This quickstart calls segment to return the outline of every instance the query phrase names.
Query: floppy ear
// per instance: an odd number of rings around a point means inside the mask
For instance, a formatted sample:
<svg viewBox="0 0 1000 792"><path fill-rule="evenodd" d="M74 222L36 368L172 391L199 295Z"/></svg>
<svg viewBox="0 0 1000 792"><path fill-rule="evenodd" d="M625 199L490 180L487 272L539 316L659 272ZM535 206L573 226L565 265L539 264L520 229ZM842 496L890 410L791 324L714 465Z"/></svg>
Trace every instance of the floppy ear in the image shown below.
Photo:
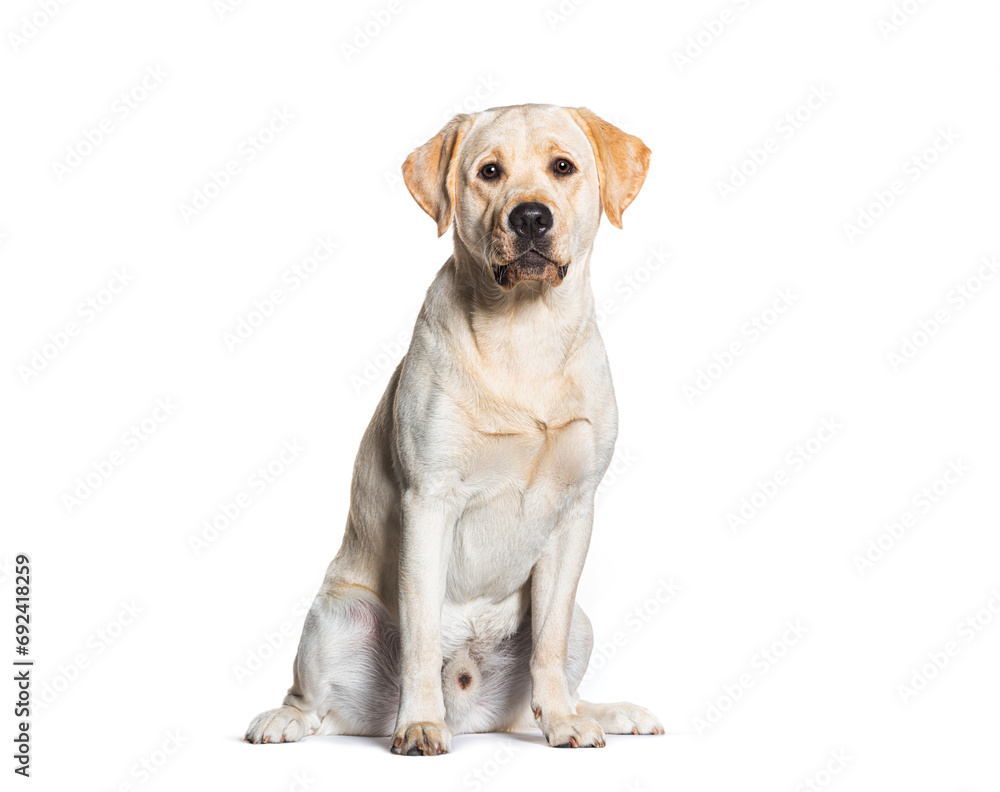
<svg viewBox="0 0 1000 792"><path fill-rule="evenodd" d="M402 165L404 181L409 191L420 207L437 222L439 237L447 230L453 216L457 174L452 166L460 143L473 116L464 114L454 116L436 136L410 154Z"/></svg>
<svg viewBox="0 0 1000 792"><path fill-rule="evenodd" d="M624 132L615 126L605 121L586 108L577 108L572 110L577 121L590 141L597 163L603 209L610 222L618 228L622 228L621 215L636 196L643 184L648 170L651 152L639 138Z"/></svg>

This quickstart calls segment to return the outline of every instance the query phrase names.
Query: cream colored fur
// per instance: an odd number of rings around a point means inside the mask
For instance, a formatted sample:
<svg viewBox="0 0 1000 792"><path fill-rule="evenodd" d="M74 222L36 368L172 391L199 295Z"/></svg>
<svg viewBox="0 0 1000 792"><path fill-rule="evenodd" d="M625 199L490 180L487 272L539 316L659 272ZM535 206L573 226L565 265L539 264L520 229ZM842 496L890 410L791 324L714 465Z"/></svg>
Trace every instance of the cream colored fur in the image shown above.
<svg viewBox="0 0 1000 792"><path fill-rule="evenodd" d="M410 192L443 232L454 222L454 251L427 291L408 352L395 372L361 442L352 480L351 503L343 544L307 617L295 663L294 682L281 708L258 715L246 732L249 742L283 742L314 734L390 735L394 753L432 755L449 751L452 733L509 729L535 721L550 745L604 746L604 733L662 733L654 715L630 703L591 705L576 696L593 644L589 621L574 600L592 529L595 491L610 461L617 433L617 410L606 353L597 327L589 276L592 246L603 210L616 226L645 178L650 152L640 141L584 110L527 104L458 117L408 158L402 170ZM512 209L528 201L546 205L553 220L533 259L507 220ZM494 179L482 175L492 163L498 170Z"/></svg>

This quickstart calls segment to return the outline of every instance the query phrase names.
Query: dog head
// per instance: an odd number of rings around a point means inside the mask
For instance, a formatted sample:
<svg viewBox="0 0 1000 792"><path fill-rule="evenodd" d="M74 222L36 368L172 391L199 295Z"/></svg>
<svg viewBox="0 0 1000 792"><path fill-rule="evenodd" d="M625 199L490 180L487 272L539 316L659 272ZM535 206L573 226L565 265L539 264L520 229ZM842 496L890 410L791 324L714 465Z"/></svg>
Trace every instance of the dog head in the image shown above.
<svg viewBox="0 0 1000 792"><path fill-rule="evenodd" d="M639 192L648 170L650 151L638 138L628 134L584 108L564 108L546 105L521 105L456 116L435 137L409 155L403 166L404 181L416 201L437 223L439 236L446 231L454 218L457 236L468 250L488 267L500 289L512 290L522 281L540 281L555 287L562 283L574 261L584 256L594 241L602 209L614 226L621 228L621 214Z"/></svg>

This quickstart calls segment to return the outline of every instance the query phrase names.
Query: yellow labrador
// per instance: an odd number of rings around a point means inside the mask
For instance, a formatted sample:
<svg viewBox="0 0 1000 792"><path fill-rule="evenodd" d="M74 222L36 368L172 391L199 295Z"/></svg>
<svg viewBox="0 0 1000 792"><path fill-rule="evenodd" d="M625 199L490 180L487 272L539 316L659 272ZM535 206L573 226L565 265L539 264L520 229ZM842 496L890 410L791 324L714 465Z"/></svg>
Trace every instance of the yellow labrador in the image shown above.
<svg viewBox="0 0 1000 792"><path fill-rule="evenodd" d="M579 700L576 692L593 647L592 626L574 600L592 529L595 491L612 457L617 431L617 409L606 354L596 323L588 270L602 210L615 227L644 182L651 152L641 141L583 109L525 104L456 117L404 162L406 187L443 234L454 221L454 251L429 288L407 353L394 374L363 438L355 465L344 541L308 614L295 661L294 682L281 707L254 718L245 737L251 743L286 742L314 734L392 735L392 752L435 756L448 751L452 733L510 730L535 720L551 746L605 746L605 733L662 734L662 726L649 711L629 703L595 704Z"/></svg>

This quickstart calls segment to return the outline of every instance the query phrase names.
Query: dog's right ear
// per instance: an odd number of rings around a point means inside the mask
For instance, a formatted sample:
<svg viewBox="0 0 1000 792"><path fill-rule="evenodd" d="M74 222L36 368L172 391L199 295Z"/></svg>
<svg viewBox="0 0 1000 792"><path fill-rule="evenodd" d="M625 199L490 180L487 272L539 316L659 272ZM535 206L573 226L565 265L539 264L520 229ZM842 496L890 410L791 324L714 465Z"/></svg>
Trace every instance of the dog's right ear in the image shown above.
<svg viewBox="0 0 1000 792"><path fill-rule="evenodd" d="M457 175L453 165L460 143L472 119L471 115L459 114L446 124L438 134L407 157L402 167L404 181L409 191L420 207L437 223L439 237L447 230L453 218Z"/></svg>

